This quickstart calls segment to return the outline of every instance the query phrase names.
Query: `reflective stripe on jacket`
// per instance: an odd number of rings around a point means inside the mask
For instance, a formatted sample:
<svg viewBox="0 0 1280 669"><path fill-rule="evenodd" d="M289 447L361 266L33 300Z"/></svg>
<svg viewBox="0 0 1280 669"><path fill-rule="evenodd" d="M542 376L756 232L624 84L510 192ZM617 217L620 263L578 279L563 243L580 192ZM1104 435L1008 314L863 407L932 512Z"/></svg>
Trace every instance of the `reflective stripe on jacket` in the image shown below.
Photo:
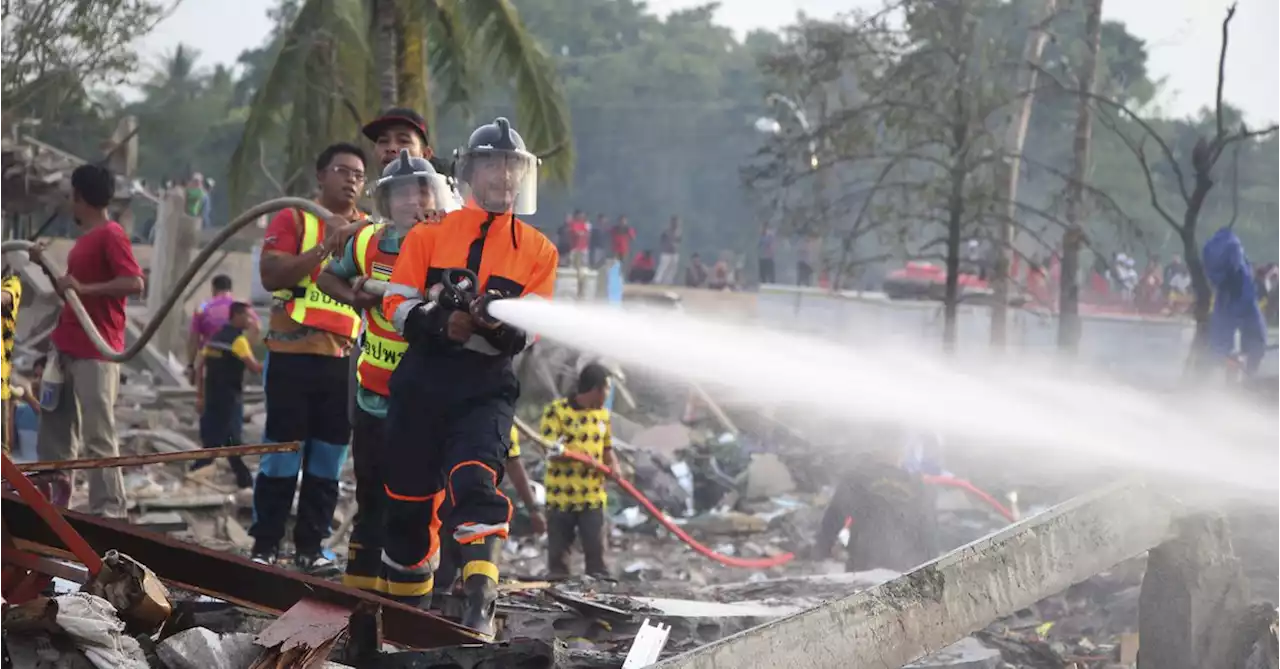
<svg viewBox="0 0 1280 669"><path fill-rule="evenodd" d="M302 325L353 339L358 335L361 321L354 308L336 300L319 289L315 282L325 263L321 263L293 288L273 292L274 297L283 302L283 307L291 320ZM309 212L301 212L303 216L303 232L298 254L304 253L322 242L325 228L323 222Z"/></svg>
<svg viewBox="0 0 1280 669"><path fill-rule="evenodd" d="M385 397L389 395L388 383L391 374L401 359L408 345L385 316L380 306L366 311L365 318L366 327L357 368L357 378L362 387ZM354 248L354 256L361 275L376 280L389 281L398 256L380 250L380 242L386 229L386 223L366 226L357 235Z"/></svg>

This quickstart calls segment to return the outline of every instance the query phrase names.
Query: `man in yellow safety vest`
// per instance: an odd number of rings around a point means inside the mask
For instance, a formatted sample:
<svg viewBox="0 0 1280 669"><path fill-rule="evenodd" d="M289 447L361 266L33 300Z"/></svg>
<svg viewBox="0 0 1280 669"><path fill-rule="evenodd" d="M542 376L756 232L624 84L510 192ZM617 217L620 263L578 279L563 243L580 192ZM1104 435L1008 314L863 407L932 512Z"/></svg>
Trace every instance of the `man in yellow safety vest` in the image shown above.
<svg viewBox="0 0 1280 669"><path fill-rule="evenodd" d="M331 220L320 220L312 214L293 209L279 212L270 222L265 235L260 266L261 284L275 296L266 339L268 353L263 367L267 407L264 442L304 442L300 451L262 455L254 487L253 560L263 563L274 563L284 534L300 470L302 477L294 535L295 567L319 576L336 574L336 564L322 552L322 541L328 535L338 497L338 480L345 460L351 431L347 408L349 389L349 354L361 326L357 310L321 291L315 283L329 257L341 249L346 231L365 218L355 204L364 186L366 158L361 148L348 144L335 144L322 151L315 164L319 190L318 203L335 214Z"/></svg>

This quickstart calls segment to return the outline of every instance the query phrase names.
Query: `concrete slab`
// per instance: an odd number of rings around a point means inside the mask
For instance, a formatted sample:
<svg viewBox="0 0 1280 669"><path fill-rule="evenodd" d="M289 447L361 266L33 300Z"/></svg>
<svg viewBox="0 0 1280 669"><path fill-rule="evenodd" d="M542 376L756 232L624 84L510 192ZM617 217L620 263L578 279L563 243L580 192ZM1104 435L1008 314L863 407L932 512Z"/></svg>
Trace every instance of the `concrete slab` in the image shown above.
<svg viewBox="0 0 1280 669"><path fill-rule="evenodd" d="M948 646L986 625L1162 543L1168 537L1177 507L1174 503L1137 482L1123 482L1069 501L941 557L887 583L745 631L669 659L655 666L665 669L788 668L801 666L813 668L858 666L862 669L896 669Z"/></svg>
<svg viewBox="0 0 1280 669"><path fill-rule="evenodd" d="M758 601L745 601L728 603L665 598L631 597L636 602L658 610L665 616L688 618L721 618L738 617L777 618L799 612L803 609L799 606Z"/></svg>

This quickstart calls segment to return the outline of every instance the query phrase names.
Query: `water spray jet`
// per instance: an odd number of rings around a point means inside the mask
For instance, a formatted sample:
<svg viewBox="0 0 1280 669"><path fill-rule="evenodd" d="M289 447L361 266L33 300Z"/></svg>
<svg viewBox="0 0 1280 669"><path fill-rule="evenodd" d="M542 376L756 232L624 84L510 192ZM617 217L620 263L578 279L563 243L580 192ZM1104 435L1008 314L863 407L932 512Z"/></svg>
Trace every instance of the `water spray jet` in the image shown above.
<svg viewBox="0 0 1280 669"><path fill-rule="evenodd" d="M1278 431L1275 417L1213 396L1182 398L1157 396L1061 368L1040 370L1031 360L971 366L926 355L923 345L913 350L887 346L847 348L812 338L749 327L724 325L676 314L560 302L500 300L489 306L493 317L575 348L731 392L745 402L760 406L801 404L812 411L848 424L883 422L928 429L976 442L984 450L999 450L1008 469L1038 472L1051 460L1055 467L1094 471L1140 471L1184 494L1204 493L1210 501L1241 497L1253 504L1275 505L1280 482L1276 476Z"/></svg>

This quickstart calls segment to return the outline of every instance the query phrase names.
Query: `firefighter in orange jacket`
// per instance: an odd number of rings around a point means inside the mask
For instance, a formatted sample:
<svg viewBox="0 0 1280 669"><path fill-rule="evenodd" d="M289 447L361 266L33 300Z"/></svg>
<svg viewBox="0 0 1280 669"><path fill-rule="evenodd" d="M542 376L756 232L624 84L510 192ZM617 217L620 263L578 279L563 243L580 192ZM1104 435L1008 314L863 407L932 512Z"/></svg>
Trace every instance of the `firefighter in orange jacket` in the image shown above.
<svg viewBox="0 0 1280 669"><path fill-rule="evenodd" d="M395 599L418 606L429 593L440 550L433 533L434 510L443 504L444 510L436 522L459 543L465 603L462 623L491 639L501 545L507 535L513 505L497 488L503 477L518 386L511 359L527 346L527 334L516 327L490 320L485 307L491 300L536 295L550 299L559 258L555 246L538 231L516 217L536 210L537 161L505 117L475 129L466 147L458 152L456 175L466 204L436 225L415 227L405 240L382 307L409 346L391 377L386 449L387 540L383 552L383 574L388 583L417 583L420 594ZM477 277L476 296L468 305L439 299L445 277L465 268Z"/></svg>
<svg viewBox="0 0 1280 669"><path fill-rule="evenodd" d="M382 296L364 288L370 280L388 282L405 237L415 225L434 219L457 206L446 181L425 158L413 156L407 147L385 167L374 191L378 214L387 222L366 226L349 241L339 257L328 265L316 282L320 289L341 302L363 311L364 326L357 365L357 387L351 450L355 465L357 508L343 581L344 585L391 595L413 595L419 586L384 582L380 577L385 520L385 498L378 458L382 448L389 393L389 378L408 346L381 309Z"/></svg>

